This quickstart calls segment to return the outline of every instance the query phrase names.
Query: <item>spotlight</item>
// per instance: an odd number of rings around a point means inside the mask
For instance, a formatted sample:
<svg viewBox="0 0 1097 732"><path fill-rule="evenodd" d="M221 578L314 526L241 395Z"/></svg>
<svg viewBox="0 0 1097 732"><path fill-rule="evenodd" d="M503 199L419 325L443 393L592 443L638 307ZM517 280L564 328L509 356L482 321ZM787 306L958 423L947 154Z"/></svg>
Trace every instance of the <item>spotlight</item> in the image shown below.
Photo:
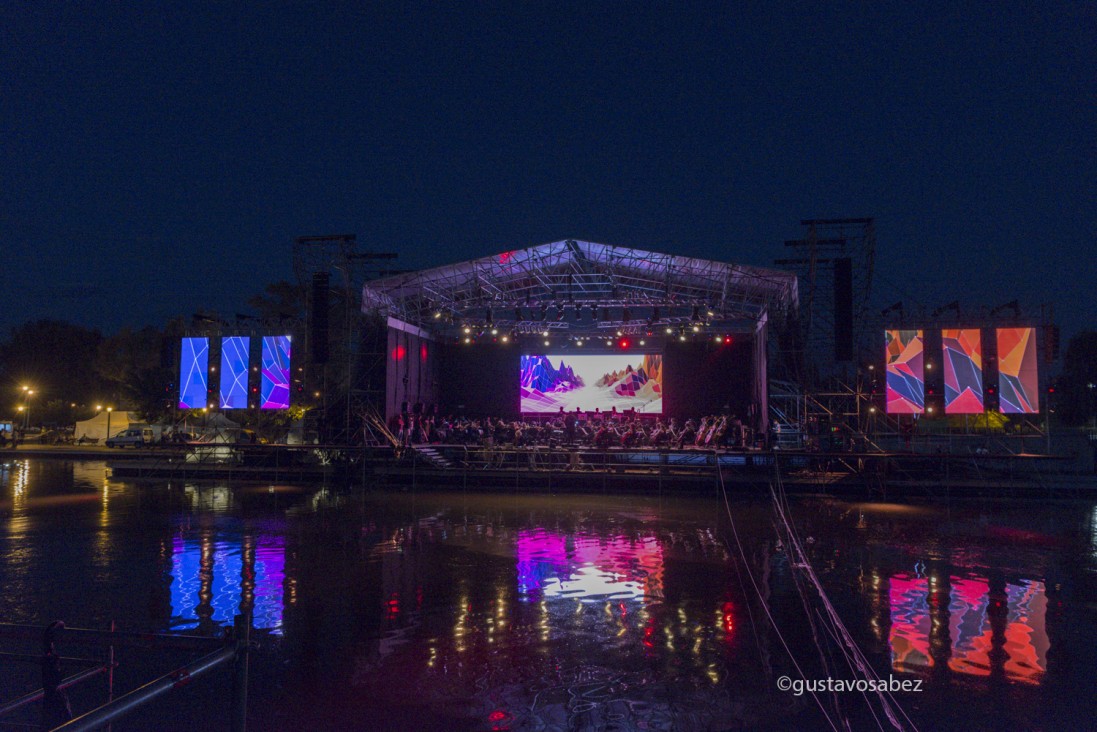
<svg viewBox="0 0 1097 732"><path fill-rule="evenodd" d="M619 337L621 337L623 334L622 330L618 329L615 334Z"/></svg>
<svg viewBox="0 0 1097 732"><path fill-rule="evenodd" d="M497 335L498 331L497 329L493 327L490 332L491 332L491 335Z"/></svg>
<svg viewBox="0 0 1097 732"><path fill-rule="evenodd" d="M620 347L623 348L628 348L629 346L629 341L626 339L624 339L620 341Z"/></svg>
<svg viewBox="0 0 1097 732"><path fill-rule="evenodd" d="M442 310L437 310L439 311L435 311L433 315L434 319L440 319L442 316Z"/></svg>
<svg viewBox="0 0 1097 732"><path fill-rule="evenodd" d="M582 339L581 338L576 340L576 346L580 346L581 347L583 343Z"/></svg>
<svg viewBox="0 0 1097 732"><path fill-rule="evenodd" d="M686 341L686 337L685 334L680 334L679 339L681 341Z"/></svg>
<svg viewBox="0 0 1097 732"><path fill-rule="evenodd" d="M696 333L700 331L700 326L695 324L692 328L693 332Z"/></svg>
<svg viewBox="0 0 1097 732"><path fill-rule="evenodd" d="M876 408L875 406L871 406L869 409L869 412L873 414L876 412Z"/></svg>
<svg viewBox="0 0 1097 732"><path fill-rule="evenodd" d="M547 338L544 342L545 347L550 345L550 342Z"/></svg>
<svg viewBox="0 0 1097 732"><path fill-rule="evenodd" d="M464 339L464 343L466 344L470 344L471 342L471 338L467 337Z"/></svg>
<svg viewBox="0 0 1097 732"><path fill-rule="evenodd" d="M708 309L706 312L708 317L711 318L715 317L715 313L712 309Z"/></svg>
<svg viewBox="0 0 1097 732"><path fill-rule="evenodd" d="M467 325L463 327L463 331L466 335L471 333L471 328Z"/></svg>
<svg viewBox="0 0 1097 732"><path fill-rule="evenodd" d="M507 335L503 335L500 340L504 343L506 343L510 340L509 339Z"/></svg>
<svg viewBox="0 0 1097 732"><path fill-rule="evenodd" d="M639 342L640 347L645 345L645 340L641 339Z"/></svg>
<svg viewBox="0 0 1097 732"><path fill-rule="evenodd" d="M717 343L722 343L723 339L722 336L718 335L716 335L715 338L714 338Z"/></svg>
<svg viewBox="0 0 1097 732"><path fill-rule="evenodd" d="M606 343L607 346L612 347L613 344L612 340L607 340Z"/></svg>
<svg viewBox="0 0 1097 732"><path fill-rule="evenodd" d="M669 335L673 334L673 330L671 327L667 327L666 330L666 334Z"/></svg>
<svg viewBox="0 0 1097 732"><path fill-rule="evenodd" d="M549 336L549 332L547 329L542 331L542 336L547 337Z"/></svg>

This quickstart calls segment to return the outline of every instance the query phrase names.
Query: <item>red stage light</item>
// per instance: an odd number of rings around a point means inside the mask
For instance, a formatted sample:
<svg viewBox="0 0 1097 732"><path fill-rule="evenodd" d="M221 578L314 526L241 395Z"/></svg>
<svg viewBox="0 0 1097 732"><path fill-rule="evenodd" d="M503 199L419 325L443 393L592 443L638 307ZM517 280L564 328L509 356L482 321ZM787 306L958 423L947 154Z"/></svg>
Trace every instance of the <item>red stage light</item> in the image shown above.
<svg viewBox="0 0 1097 732"><path fill-rule="evenodd" d="M725 344L731 344L733 339L729 336L725 336L724 341Z"/></svg>
<svg viewBox="0 0 1097 732"><path fill-rule="evenodd" d="M623 348L628 348L629 344L628 340L622 340L619 345Z"/></svg>
<svg viewBox="0 0 1097 732"><path fill-rule="evenodd" d="M397 361L402 361L406 357L407 351L405 346L401 345L397 345L393 350L393 359Z"/></svg>

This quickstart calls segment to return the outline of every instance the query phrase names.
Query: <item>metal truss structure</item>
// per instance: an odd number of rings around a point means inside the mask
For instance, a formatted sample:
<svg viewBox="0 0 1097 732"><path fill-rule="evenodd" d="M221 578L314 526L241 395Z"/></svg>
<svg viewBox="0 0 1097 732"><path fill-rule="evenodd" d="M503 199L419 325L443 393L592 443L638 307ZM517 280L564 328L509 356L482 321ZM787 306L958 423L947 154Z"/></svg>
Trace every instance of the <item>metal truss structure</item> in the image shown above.
<svg viewBox="0 0 1097 732"><path fill-rule="evenodd" d="M875 334L871 327L874 321L868 316L875 258L875 228L873 218L846 218L842 219L807 219L800 222L806 229L804 238L785 242L785 246L793 248L796 256L774 260L776 265L790 268L799 278L801 289L801 306L799 314L799 353L792 355L791 377L808 387L835 378L848 380L857 363L872 354ZM840 260L849 260L852 275L851 290L850 327L853 345L852 360L844 362L838 360L835 353L836 328L835 265Z"/></svg>
<svg viewBox="0 0 1097 732"><path fill-rule="evenodd" d="M693 326L695 330L741 332L752 331L774 313L794 310L797 302L796 275L785 272L582 241L564 240L417 272L397 275L368 282L363 286L362 311L390 316L421 327L439 337L458 336L467 329L490 329L517 334L551 331L559 335L589 336L614 331L630 334Z"/></svg>

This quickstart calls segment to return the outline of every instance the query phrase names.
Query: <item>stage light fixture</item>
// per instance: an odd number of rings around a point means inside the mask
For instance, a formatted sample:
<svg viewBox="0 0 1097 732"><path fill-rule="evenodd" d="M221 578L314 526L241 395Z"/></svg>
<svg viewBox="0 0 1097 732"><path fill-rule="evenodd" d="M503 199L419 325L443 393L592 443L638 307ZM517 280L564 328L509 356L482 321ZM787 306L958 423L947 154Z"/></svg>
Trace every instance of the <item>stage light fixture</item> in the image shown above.
<svg viewBox="0 0 1097 732"><path fill-rule="evenodd" d="M715 313L712 309L708 309L706 312L708 317L711 318L715 317Z"/></svg>
<svg viewBox="0 0 1097 732"><path fill-rule="evenodd" d="M503 335L500 340L504 343L506 343L510 340L509 339L507 335Z"/></svg>
<svg viewBox="0 0 1097 732"><path fill-rule="evenodd" d="M869 408L869 412L873 414L876 412L876 408L877 407L873 406Z"/></svg>
<svg viewBox="0 0 1097 732"><path fill-rule="evenodd" d="M557 304L556 307L557 311L556 320L561 322L564 318L565 314L565 309L563 304Z"/></svg>
<svg viewBox="0 0 1097 732"><path fill-rule="evenodd" d="M686 341L686 337L684 333L682 334L680 334L679 339L681 341Z"/></svg>
<svg viewBox="0 0 1097 732"><path fill-rule="evenodd" d="M606 343L607 346L612 347L613 344L612 340L607 340Z"/></svg>
<svg viewBox="0 0 1097 732"><path fill-rule="evenodd" d="M470 344L471 343L471 339L470 337L466 337L464 340L465 345L466 344Z"/></svg>
<svg viewBox="0 0 1097 732"><path fill-rule="evenodd" d="M492 328L490 332L491 332L491 335L497 335L498 331L496 328Z"/></svg>
<svg viewBox="0 0 1097 732"><path fill-rule="evenodd" d="M695 324L692 328L693 332L696 333L700 331L700 326Z"/></svg>
<svg viewBox="0 0 1097 732"><path fill-rule="evenodd" d="M718 343L722 343L723 339L722 336L718 335L715 336L715 341Z"/></svg>
<svg viewBox="0 0 1097 732"><path fill-rule="evenodd" d="M666 330L666 334L669 335L673 334L673 328L669 327L667 327Z"/></svg>
<svg viewBox="0 0 1097 732"><path fill-rule="evenodd" d="M619 329L616 331L616 335L619 337L621 337L623 335L623 331Z"/></svg>
<svg viewBox="0 0 1097 732"><path fill-rule="evenodd" d="M644 346L646 342L644 342L646 341L642 339L638 342L640 346Z"/></svg>
<svg viewBox="0 0 1097 732"><path fill-rule="evenodd" d="M629 347L629 343L627 339L623 339L620 343L620 347L623 348L627 348Z"/></svg>
<svg viewBox="0 0 1097 732"><path fill-rule="evenodd" d="M581 347L583 343L582 339L580 338L581 339L576 339L575 344L576 342L576 346L580 346Z"/></svg>
<svg viewBox="0 0 1097 732"><path fill-rule="evenodd" d="M545 347L550 345L550 342L547 338L544 342Z"/></svg>
<svg viewBox="0 0 1097 732"><path fill-rule="evenodd" d="M466 335L471 333L471 328L468 326L463 326L463 331Z"/></svg>
<svg viewBox="0 0 1097 732"><path fill-rule="evenodd" d="M443 314L441 310L437 310L439 311L435 311L433 316L435 319L439 319L443 316L441 315Z"/></svg>
<svg viewBox="0 0 1097 732"><path fill-rule="evenodd" d="M548 337L549 336L549 332L547 329L542 331L542 336Z"/></svg>

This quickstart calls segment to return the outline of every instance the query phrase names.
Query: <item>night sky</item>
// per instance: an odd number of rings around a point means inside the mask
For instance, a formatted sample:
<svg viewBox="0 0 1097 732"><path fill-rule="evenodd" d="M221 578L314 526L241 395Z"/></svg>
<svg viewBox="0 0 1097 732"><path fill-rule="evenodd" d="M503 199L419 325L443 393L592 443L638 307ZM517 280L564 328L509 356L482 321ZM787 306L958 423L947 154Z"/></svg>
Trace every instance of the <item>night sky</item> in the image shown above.
<svg viewBox="0 0 1097 732"><path fill-rule="evenodd" d="M967 309L1019 299L1028 316L1051 303L1066 336L1097 325L1097 11L1091 2L1033 3L844 3L826 10L813 3L577 3L385 4L384 10L273 3L148 5L6 2L0 8L0 263L6 296L0 312L1 332L28 319L54 316L112 332L206 309L233 315L268 282L292 278L292 239L301 235L353 232L368 248L399 253L398 267L426 267L570 237L769 267L787 252L781 242L803 235L800 218L875 216L878 242L874 302L936 307L956 299Z"/></svg>

